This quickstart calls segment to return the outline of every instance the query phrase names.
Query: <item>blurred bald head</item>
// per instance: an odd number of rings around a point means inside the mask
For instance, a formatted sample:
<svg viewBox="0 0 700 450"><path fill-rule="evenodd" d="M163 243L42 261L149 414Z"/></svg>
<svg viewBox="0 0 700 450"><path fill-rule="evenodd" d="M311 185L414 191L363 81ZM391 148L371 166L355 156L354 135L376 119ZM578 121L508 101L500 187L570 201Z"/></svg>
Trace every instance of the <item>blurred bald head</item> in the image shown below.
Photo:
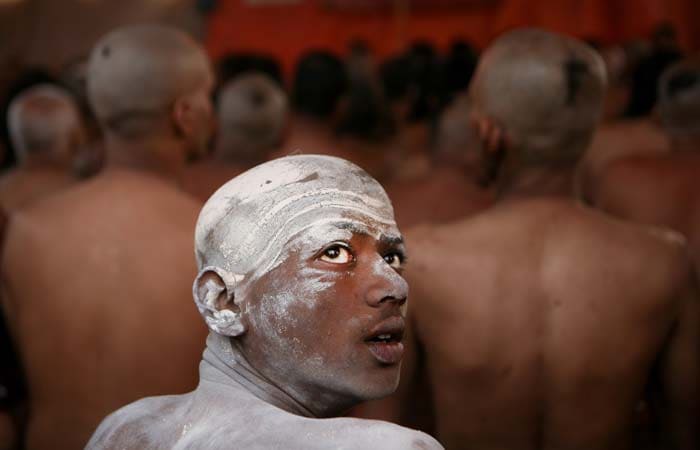
<svg viewBox="0 0 700 450"><path fill-rule="evenodd" d="M486 117L494 121L504 129L511 146L516 150L523 162L541 163L576 160L588 145L600 116L606 83L605 67L601 57L590 47L576 39L536 29L520 29L508 33L497 39L486 51L480 61L470 89L473 111L477 116Z"/></svg>
<svg viewBox="0 0 700 450"><path fill-rule="evenodd" d="M79 110L75 101L68 92L54 85L42 84L31 88L16 97L10 105L8 111L8 126L11 140L21 162L25 162L36 155L50 156L54 161L61 162L68 164L77 146L81 145L85 139L83 125Z"/></svg>
<svg viewBox="0 0 700 450"><path fill-rule="evenodd" d="M659 99L658 110L665 128L672 137L700 137L700 57L696 56L687 59L672 66L663 73L659 85Z"/></svg>
<svg viewBox="0 0 700 450"><path fill-rule="evenodd" d="M220 156L233 159L260 160L265 159L266 153L280 145L282 140L287 116L287 99L285 94L275 82L265 75L261 74L246 74L238 77L226 84L222 90L218 107L219 135L217 145L217 152Z"/></svg>
<svg viewBox="0 0 700 450"><path fill-rule="evenodd" d="M109 33L98 42L91 53L87 73L87 85L89 99L98 119L106 131L128 138L134 138L150 134L158 126L163 124L172 114L173 105L180 99L193 93L212 82L212 74L208 58L200 46L185 33L173 28L157 25L141 25L121 28Z"/></svg>

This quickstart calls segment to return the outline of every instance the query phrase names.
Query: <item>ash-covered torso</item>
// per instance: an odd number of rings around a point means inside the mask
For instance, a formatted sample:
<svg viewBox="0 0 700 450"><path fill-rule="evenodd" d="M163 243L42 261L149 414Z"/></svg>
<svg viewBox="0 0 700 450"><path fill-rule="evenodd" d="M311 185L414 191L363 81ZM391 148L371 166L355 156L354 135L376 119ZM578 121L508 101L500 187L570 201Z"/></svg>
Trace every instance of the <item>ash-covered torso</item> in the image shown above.
<svg viewBox="0 0 700 450"><path fill-rule="evenodd" d="M96 432L87 448L92 449L132 448L151 449L185 449L189 448L224 449L236 448L255 449L325 449L332 448L355 449L380 448L395 449L422 449L441 448L434 440L427 435L384 422L347 418L319 419L307 417L302 409L288 411L282 408L295 408L290 404L284 405L283 393L264 392L257 387L255 378L241 367L231 366L220 358L231 357L225 355L226 350L212 351L212 346L226 345L221 337L211 335L200 368L200 384L194 392L184 395L147 398L129 405L110 416ZM280 402L278 406L271 402Z"/></svg>

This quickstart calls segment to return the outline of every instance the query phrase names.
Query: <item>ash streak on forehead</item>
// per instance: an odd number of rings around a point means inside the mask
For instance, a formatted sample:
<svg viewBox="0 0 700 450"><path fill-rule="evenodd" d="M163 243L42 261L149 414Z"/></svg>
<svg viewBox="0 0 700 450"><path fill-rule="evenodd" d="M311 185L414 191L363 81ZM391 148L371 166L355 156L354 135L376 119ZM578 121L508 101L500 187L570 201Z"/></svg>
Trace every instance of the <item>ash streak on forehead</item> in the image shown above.
<svg viewBox="0 0 700 450"><path fill-rule="evenodd" d="M196 233L196 249L199 266L214 265L238 274L259 276L272 268L291 239L305 230L316 230L317 226L334 221L354 221L363 226L395 230L396 226L390 201L379 183L354 164L338 158L316 155L298 155L274 160L256 167L232 180L217 191L203 208L198 221Z"/></svg>
<svg viewBox="0 0 700 450"><path fill-rule="evenodd" d="M320 219L309 223L294 235L289 237L288 241L281 245L274 247L278 250L268 258L269 263L255 270L261 274L271 271L285 260L294 250L305 256L309 256L308 253L314 253L322 249L327 244L340 241L347 242L351 240L354 234L362 234L373 237L377 241L383 240L393 243L402 243L402 238L395 223L379 222L370 217L356 216L358 218L342 217L332 217Z"/></svg>

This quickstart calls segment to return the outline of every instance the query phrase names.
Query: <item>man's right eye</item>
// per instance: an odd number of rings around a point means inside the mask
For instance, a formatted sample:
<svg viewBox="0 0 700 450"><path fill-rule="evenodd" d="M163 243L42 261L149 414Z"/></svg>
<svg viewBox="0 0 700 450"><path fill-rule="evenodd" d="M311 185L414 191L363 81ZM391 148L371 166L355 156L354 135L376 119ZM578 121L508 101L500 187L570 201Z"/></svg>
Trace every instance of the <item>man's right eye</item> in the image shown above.
<svg viewBox="0 0 700 450"><path fill-rule="evenodd" d="M341 245L334 245L324 250L320 258L323 261L335 264L344 264L350 262L353 258L351 253L349 249Z"/></svg>

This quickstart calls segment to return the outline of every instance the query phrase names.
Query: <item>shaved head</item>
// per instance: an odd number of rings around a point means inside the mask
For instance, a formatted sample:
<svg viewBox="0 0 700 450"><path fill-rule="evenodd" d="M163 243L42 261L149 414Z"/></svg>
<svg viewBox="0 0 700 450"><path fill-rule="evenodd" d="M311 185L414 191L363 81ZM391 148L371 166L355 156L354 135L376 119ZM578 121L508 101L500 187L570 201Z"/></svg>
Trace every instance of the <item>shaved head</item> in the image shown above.
<svg viewBox="0 0 700 450"><path fill-rule="evenodd" d="M143 134L149 131L149 126L168 115L173 104L179 97L190 94L204 84L211 82L212 74L208 58L200 46L184 32L168 27L157 25L142 25L121 28L108 34L99 41L92 51L88 65L87 79L89 100L100 122L106 129L126 136Z"/></svg>
<svg viewBox="0 0 700 450"><path fill-rule="evenodd" d="M51 152L60 158L69 158L72 148L84 138L83 124L77 104L71 95L66 91L54 85L43 84L31 88L16 97L10 105L8 111L8 126L11 140L20 160L25 160L33 154Z"/></svg>
<svg viewBox="0 0 700 450"><path fill-rule="evenodd" d="M576 160L588 145L600 116L606 83L606 73L602 58L590 47L576 39L536 29L520 29L506 34L496 40L483 54L470 88L473 111L476 115L492 119L504 129L511 143L524 162L551 162Z"/></svg>
<svg viewBox="0 0 700 450"><path fill-rule="evenodd" d="M285 94L282 90L272 79L262 74L246 74L238 77L226 84L222 90L218 105L219 135L218 150L223 154L234 156L241 156L260 157L262 153L278 146L281 142L287 115L287 99Z"/></svg>
<svg viewBox="0 0 700 450"><path fill-rule="evenodd" d="M672 137L690 137L700 135L700 57L693 57L678 63L666 70L659 81L659 112L665 128Z"/></svg>
<svg viewBox="0 0 700 450"><path fill-rule="evenodd" d="M348 161L335 157L316 155L297 155L277 159L260 165L236 177L220 188L207 202L200 213L195 232L195 246L199 267L216 266L246 278L256 277L269 270L283 257L283 248L292 236L310 226L343 217L350 220L349 215L395 226L392 205L382 186L362 169Z"/></svg>

